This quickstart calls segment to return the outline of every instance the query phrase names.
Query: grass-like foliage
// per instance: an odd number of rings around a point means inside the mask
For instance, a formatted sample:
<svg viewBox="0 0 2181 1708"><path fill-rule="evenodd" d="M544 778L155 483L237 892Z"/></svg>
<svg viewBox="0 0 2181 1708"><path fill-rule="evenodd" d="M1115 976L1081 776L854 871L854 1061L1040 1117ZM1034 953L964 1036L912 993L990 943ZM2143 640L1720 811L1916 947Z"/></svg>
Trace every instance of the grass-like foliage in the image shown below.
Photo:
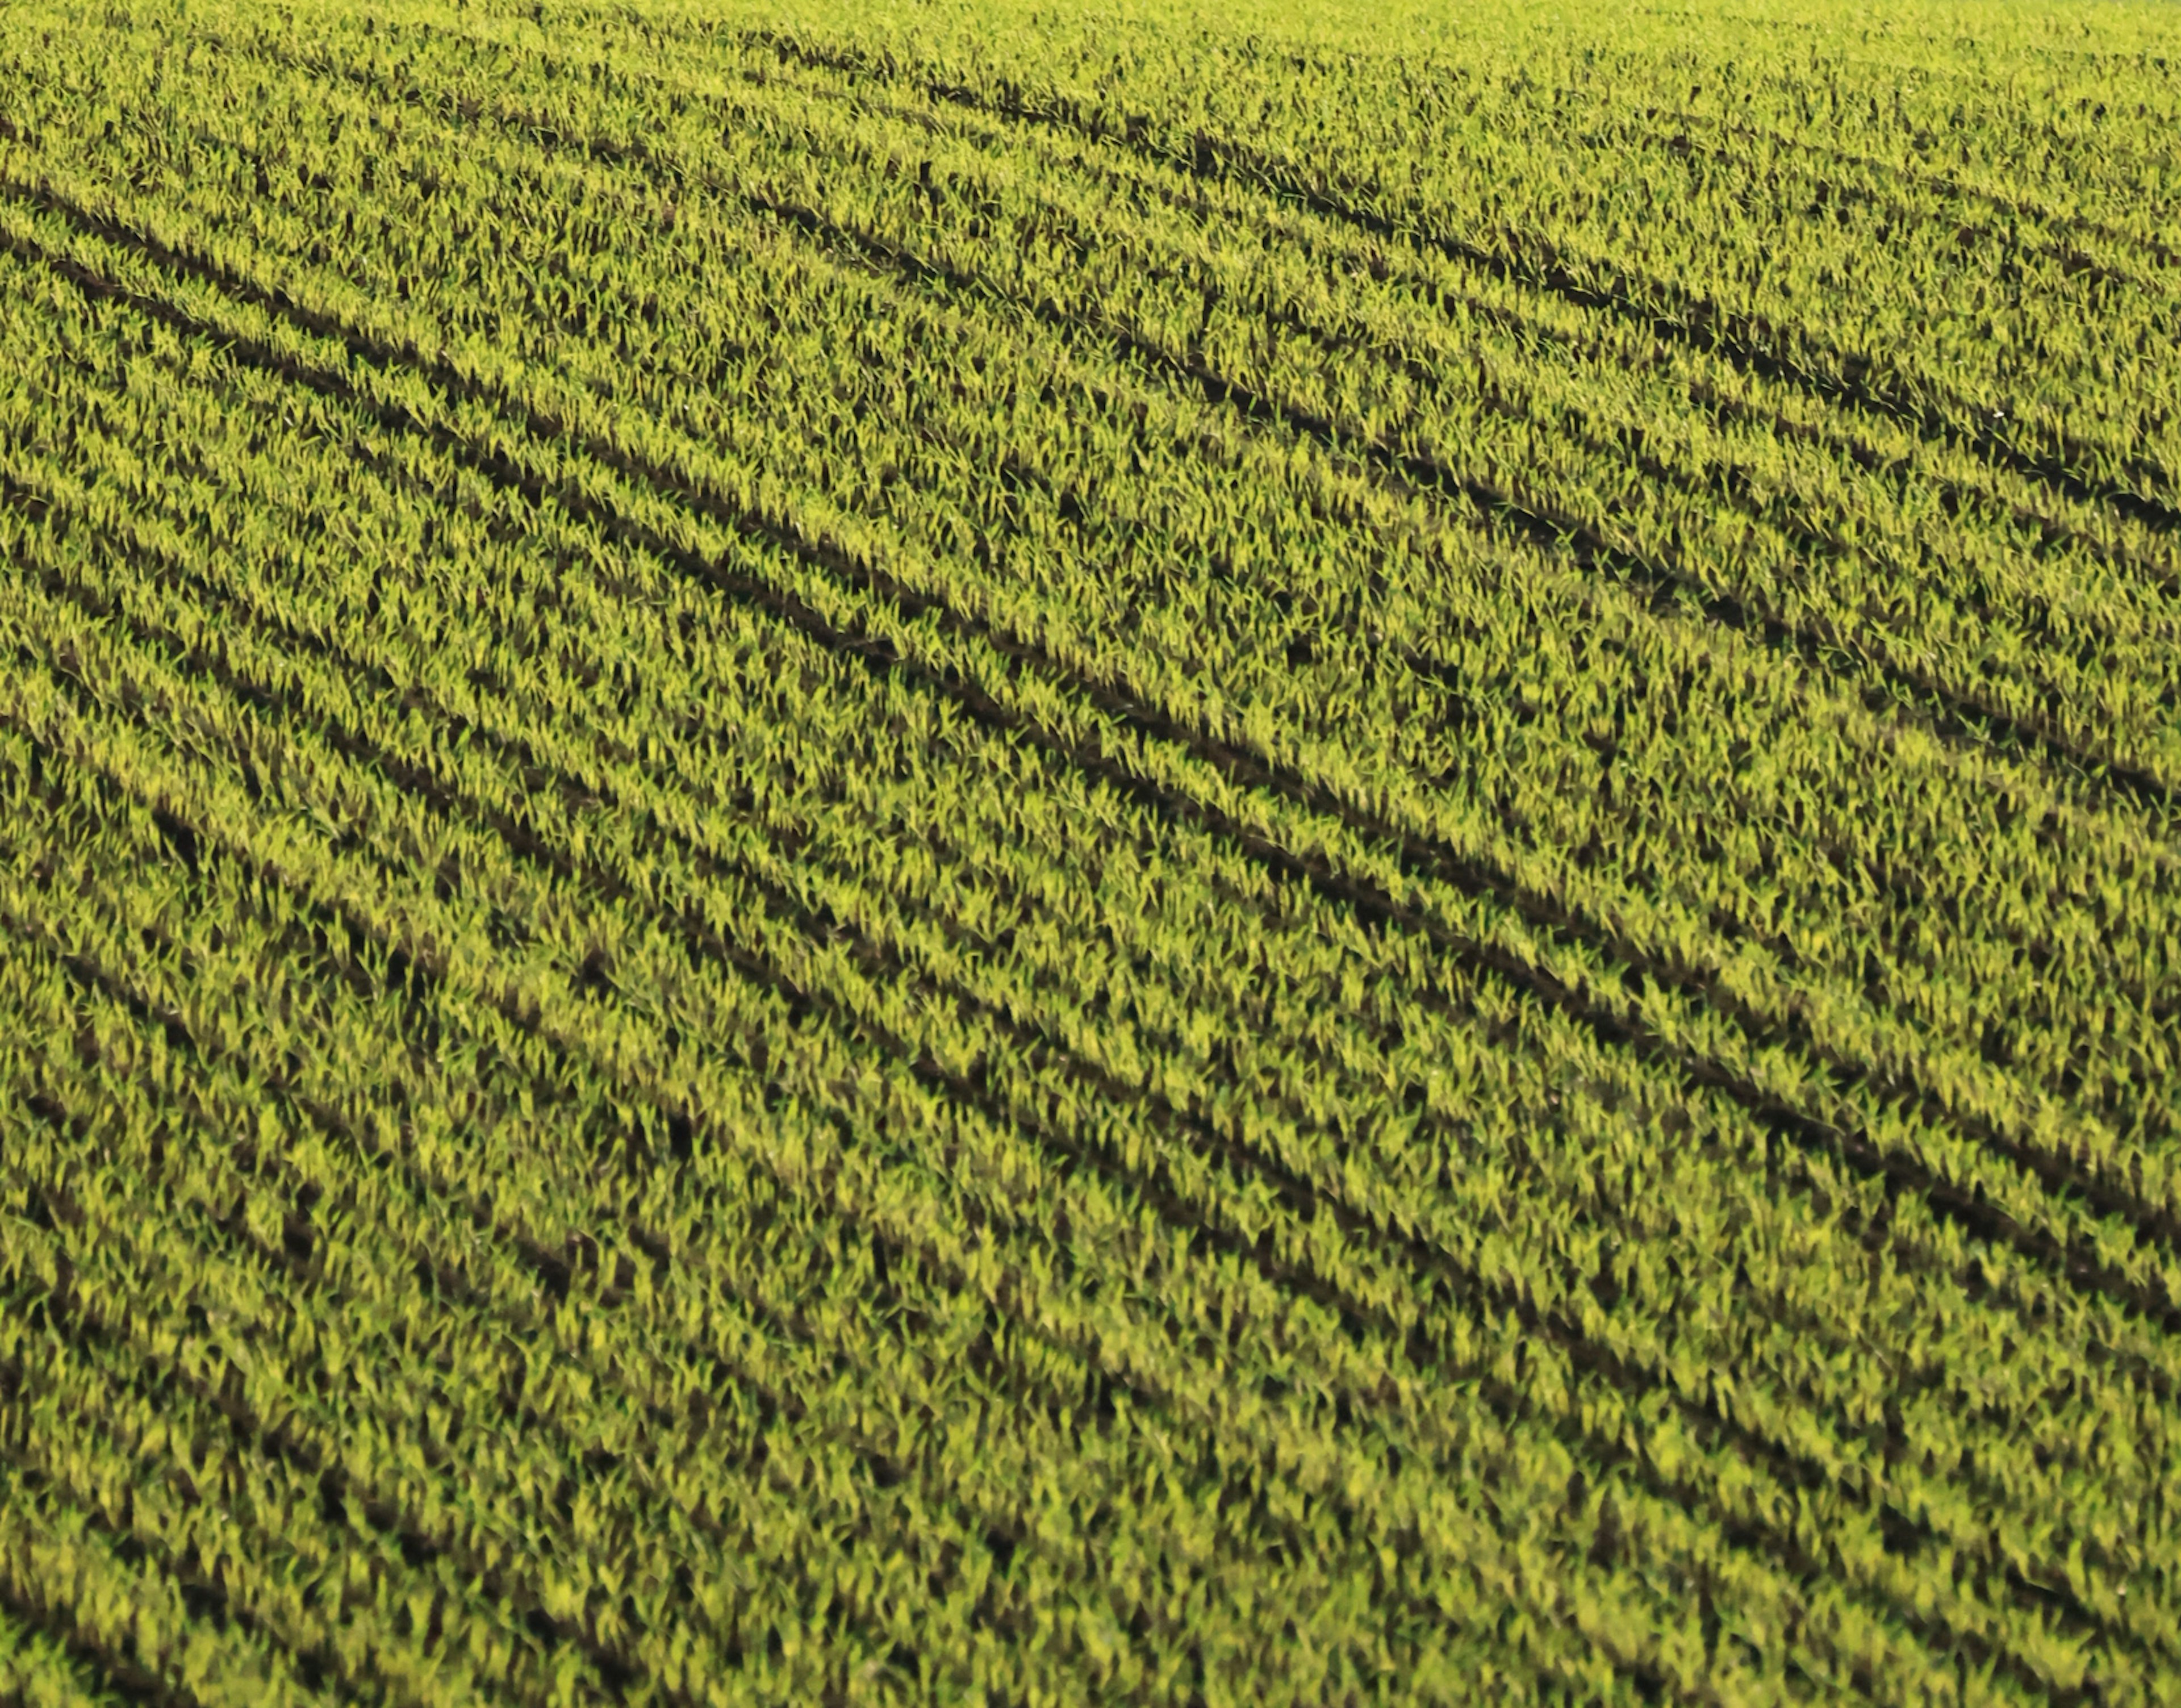
<svg viewBox="0 0 2181 1708"><path fill-rule="evenodd" d="M27 1L0 6L0 1700L34 1704L1000 1705L2181 1701L2181 8L2134 0L1770 6L1047 3Z"/></svg>

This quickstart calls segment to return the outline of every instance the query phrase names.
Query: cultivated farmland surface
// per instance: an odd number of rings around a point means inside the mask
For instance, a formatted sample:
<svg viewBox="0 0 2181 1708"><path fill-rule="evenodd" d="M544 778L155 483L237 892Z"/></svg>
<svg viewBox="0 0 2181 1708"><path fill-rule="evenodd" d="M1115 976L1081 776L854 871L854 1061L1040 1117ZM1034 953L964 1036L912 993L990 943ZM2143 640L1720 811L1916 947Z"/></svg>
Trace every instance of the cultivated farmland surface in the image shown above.
<svg viewBox="0 0 2181 1708"><path fill-rule="evenodd" d="M1010 1L80 5L0 4L0 1700L28 1704L1157 1704L2181 1702L2181 7L2134 2L1528 7L1134 0L1091 14Z"/></svg>

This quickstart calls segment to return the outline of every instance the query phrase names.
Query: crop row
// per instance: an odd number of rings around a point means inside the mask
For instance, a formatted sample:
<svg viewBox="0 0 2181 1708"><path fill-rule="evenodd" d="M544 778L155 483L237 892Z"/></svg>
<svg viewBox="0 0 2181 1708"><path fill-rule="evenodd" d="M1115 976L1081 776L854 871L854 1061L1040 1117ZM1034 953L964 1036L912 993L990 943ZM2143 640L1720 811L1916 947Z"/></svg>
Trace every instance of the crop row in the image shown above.
<svg viewBox="0 0 2181 1708"><path fill-rule="evenodd" d="M1163 113L960 62L644 23L615 47L566 50L512 13L398 8L311 43L230 18L14 57L0 169L0 863L2 1678L183 1700L793 1700L1593 1697L2154 1700L2181 1657L2168 1484L2181 1202L2172 1174L2171 535L2156 493L2050 439L1994 436L1917 377L1933 345L1843 391L1764 299L1716 336L1654 290L1458 224L1463 179L1364 194L1352 176L1278 206L1324 62L1299 62L1284 143L1225 112L1217 75L1162 64ZM2042 301L2161 289L2156 251L2050 205L2023 267ZM1548 159L1536 92L1519 78L1477 108ZM2140 414L2110 429L2155 463L2158 432ZM1671 255L1667 218L1623 252Z"/></svg>

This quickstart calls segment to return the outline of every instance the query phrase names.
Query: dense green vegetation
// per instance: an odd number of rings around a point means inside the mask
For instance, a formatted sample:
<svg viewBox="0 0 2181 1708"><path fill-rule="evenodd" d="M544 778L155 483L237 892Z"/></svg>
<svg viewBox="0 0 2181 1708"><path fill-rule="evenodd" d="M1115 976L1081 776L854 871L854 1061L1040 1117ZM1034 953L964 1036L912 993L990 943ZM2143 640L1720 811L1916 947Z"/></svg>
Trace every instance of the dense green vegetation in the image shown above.
<svg viewBox="0 0 2181 1708"><path fill-rule="evenodd" d="M2181 11L2142 3L1644 8L911 5L142 3L0 7L0 1698L37 1704L1097 1702L2181 1702Z"/></svg>

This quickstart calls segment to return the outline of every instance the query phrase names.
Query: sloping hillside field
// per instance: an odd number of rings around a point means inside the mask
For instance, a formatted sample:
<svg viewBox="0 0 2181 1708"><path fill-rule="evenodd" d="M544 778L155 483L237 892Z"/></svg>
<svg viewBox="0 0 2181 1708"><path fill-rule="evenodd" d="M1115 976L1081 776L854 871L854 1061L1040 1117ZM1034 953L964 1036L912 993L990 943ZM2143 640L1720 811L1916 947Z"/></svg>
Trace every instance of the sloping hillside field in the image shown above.
<svg viewBox="0 0 2181 1708"><path fill-rule="evenodd" d="M2181 1701L2181 8L2134 2L1676 9L1130 2L1091 15L1002 1L311 5L0 7L0 1700L245 1708L292 1703L1204 1705Z"/></svg>

